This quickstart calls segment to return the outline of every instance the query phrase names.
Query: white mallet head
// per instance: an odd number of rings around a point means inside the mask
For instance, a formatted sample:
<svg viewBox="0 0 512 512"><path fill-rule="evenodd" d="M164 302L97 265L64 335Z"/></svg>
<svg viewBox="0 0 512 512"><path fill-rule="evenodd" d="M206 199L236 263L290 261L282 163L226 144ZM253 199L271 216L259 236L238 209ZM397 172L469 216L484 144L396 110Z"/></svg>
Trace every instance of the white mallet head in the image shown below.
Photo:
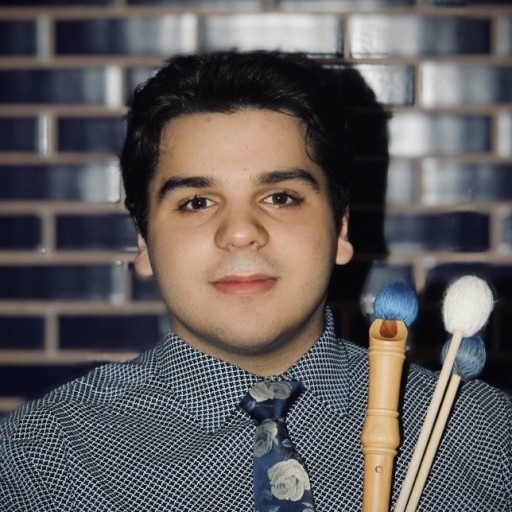
<svg viewBox="0 0 512 512"><path fill-rule="evenodd" d="M450 285L446 291L443 303L442 311L445 328L448 332L452 334L457 331L462 333L463 337L470 337L477 333L487 322L494 305L493 294L486 282L482 279L475 276L468 275L458 279Z"/></svg>

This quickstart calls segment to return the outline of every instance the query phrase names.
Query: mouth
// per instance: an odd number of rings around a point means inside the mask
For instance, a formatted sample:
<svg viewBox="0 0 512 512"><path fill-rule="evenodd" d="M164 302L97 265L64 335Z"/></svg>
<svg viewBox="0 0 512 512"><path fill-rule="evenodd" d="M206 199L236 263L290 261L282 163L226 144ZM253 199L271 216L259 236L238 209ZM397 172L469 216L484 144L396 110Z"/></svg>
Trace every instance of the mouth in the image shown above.
<svg viewBox="0 0 512 512"><path fill-rule="evenodd" d="M277 281L277 278L272 276L261 274L253 274L255 275L243 276L229 275L216 280L211 283L216 290L222 293L230 295L246 296L262 294L271 290L275 285Z"/></svg>

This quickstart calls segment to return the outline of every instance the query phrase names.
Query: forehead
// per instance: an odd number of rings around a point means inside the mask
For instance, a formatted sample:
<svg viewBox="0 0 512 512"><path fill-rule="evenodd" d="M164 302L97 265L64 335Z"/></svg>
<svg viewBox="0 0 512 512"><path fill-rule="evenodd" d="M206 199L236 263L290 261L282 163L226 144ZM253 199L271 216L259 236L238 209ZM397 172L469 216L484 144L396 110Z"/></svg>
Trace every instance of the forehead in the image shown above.
<svg viewBox="0 0 512 512"><path fill-rule="evenodd" d="M229 113L211 113L207 112L181 116L172 120L165 126L160 140L158 170L168 172L200 171L205 172L218 170L220 167L225 170L255 170L267 171L274 167L306 166L308 169L317 166L308 156L306 141L306 131L301 121L292 115L268 110L247 109Z"/></svg>

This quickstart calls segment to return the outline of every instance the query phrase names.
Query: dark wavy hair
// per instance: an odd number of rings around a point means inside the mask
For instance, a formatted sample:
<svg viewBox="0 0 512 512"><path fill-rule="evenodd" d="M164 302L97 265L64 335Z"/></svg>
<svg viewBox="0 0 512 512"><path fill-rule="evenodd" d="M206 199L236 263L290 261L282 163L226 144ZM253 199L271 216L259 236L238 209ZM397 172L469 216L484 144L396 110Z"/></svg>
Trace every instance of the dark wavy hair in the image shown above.
<svg viewBox="0 0 512 512"><path fill-rule="evenodd" d="M158 160L161 134L167 122L179 116L203 112L228 113L244 109L266 109L293 115L303 122L306 128L306 145L310 158L322 168L327 178L334 217L337 227L348 206L348 179L351 161L347 107L335 72L302 55L279 52L255 51L251 52L221 52L198 55L177 56L168 60L156 75L137 87L128 114L126 135L120 157L120 163L126 195L125 205L133 217L139 231L143 237L147 237L148 207L148 185L154 174Z"/></svg>

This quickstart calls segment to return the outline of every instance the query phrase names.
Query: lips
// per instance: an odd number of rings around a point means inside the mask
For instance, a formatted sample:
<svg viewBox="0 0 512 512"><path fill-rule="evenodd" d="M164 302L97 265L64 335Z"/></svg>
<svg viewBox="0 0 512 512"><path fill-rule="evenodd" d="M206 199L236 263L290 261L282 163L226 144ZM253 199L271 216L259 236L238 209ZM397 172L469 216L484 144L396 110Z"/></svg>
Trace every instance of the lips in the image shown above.
<svg viewBox="0 0 512 512"><path fill-rule="evenodd" d="M273 288L277 281L276 277L260 274L255 274L248 276L225 276L212 282L212 284L216 290L222 293L232 295L255 295L265 293Z"/></svg>

